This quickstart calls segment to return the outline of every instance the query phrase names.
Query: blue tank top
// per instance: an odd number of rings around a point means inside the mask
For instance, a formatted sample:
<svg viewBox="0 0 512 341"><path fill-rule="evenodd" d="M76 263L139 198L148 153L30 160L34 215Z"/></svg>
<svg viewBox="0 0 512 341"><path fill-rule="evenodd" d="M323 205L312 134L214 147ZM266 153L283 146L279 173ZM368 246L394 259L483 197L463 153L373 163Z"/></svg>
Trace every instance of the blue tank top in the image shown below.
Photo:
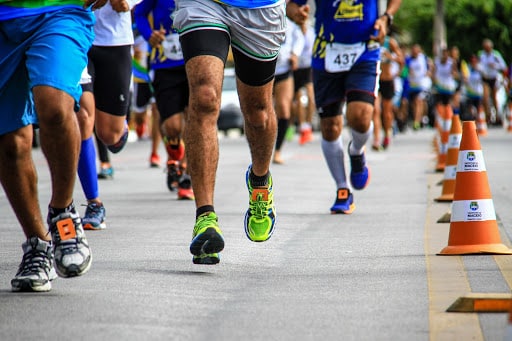
<svg viewBox="0 0 512 341"><path fill-rule="evenodd" d="M316 0L315 26L316 38L313 50L313 59L312 64L313 68L325 69L325 61L327 45L335 43L342 44L351 44L366 43L370 41L370 36L374 34L374 24L378 17L378 0ZM378 61L380 57L380 49L378 45L372 44L367 44L361 55L357 57L356 63L367 61ZM300 0L295 2L300 3Z"/></svg>

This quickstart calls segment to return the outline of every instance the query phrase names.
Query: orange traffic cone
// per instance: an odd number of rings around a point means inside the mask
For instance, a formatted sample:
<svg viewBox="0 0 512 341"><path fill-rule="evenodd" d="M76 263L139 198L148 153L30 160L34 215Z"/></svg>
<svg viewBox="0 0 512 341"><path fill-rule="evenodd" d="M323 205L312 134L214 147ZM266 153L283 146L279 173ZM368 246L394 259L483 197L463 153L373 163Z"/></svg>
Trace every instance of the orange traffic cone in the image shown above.
<svg viewBox="0 0 512 341"><path fill-rule="evenodd" d="M512 250L501 243L493 202L488 182L486 169L474 121L464 121L458 158L455 191L453 200L448 245L440 253L440 255L483 254L512 254Z"/></svg>
<svg viewBox="0 0 512 341"><path fill-rule="evenodd" d="M436 171L440 172L444 171L445 167L448 147L448 143L451 127L451 123L453 115L452 109L450 105L441 105L438 107L439 117L438 121L439 125L439 131L440 141L438 155L438 159L436 167Z"/></svg>
<svg viewBox="0 0 512 341"><path fill-rule="evenodd" d="M506 112L507 124L507 130L508 132L512 132L512 103L509 103L507 106Z"/></svg>
<svg viewBox="0 0 512 341"><path fill-rule="evenodd" d="M477 109L478 111L476 117L476 124L477 132L479 136L486 136L487 134L487 129L486 116L483 108L480 104Z"/></svg>
<svg viewBox="0 0 512 341"><path fill-rule="evenodd" d="M446 161L444 172L444 177L442 183L443 187L441 196L435 199L437 202L449 202L453 201L455 186L455 181L457 169L457 165L459 149L462 133L462 127L459 115L453 115L450 131Z"/></svg>

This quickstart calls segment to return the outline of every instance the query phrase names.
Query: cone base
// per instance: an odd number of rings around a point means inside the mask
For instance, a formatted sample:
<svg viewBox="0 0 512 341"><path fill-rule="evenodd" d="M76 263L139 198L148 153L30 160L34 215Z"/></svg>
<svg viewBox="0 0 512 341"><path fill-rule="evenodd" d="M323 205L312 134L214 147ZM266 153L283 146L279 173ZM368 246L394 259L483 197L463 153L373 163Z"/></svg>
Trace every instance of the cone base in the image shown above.
<svg viewBox="0 0 512 341"><path fill-rule="evenodd" d="M452 202L454 197L454 195L452 194L444 194L439 197L434 199L437 202Z"/></svg>
<svg viewBox="0 0 512 341"><path fill-rule="evenodd" d="M474 254L512 254L512 250L503 244L478 244L474 245L462 245L448 246L443 249L438 255L451 255Z"/></svg>

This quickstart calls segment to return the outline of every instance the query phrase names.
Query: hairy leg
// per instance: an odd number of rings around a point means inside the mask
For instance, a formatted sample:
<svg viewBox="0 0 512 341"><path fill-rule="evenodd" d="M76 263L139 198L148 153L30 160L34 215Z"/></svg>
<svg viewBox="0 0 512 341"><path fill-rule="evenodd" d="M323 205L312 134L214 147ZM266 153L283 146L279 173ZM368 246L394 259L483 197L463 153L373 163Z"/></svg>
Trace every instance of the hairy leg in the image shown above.
<svg viewBox="0 0 512 341"><path fill-rule="evenodd" d="M195 197L196 207L208 205L213 205L215 182L219 153L217 130L217 120L219 114L224 65L221 59L211 56L197 56L187 61L186 68L190 90L189 104L186 117L184 136L188 166L188 172L191 177Z"/></svg>
<svg viewBox="0 0 512 341"><path fill-rule="evenodd" d="M66 93L51 87L45 86L37 86L33 88L34 99L39 118L40 130L40 139L42 150L48 162L50 170L52 182L52 194L50 206L58 208L64 208L71 204L73 197L73 192L77 169L81 137L77 121L76 115L73 109L74 105L74 99Z"/></svg>

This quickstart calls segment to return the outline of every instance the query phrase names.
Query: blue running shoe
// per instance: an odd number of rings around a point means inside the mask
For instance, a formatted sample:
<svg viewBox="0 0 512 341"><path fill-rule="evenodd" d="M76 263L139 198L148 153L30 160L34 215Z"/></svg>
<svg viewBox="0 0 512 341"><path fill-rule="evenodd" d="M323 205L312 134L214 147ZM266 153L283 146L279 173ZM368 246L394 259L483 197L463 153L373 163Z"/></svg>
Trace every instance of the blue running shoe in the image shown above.
<svg viewBox="0 0 512 341"><path fill-rule="evenodd" d="M350 155L350 143L349 146L349 154L351 166L350 179L353 188L357 190L361 190L365 188L369 184L370 178L370 173L369 168L366 166L365 153L364 151L361 155Z"/></svg>
<svg viewBox="0 0 512 341"><path fill-rule="evenodd" d="M218 253L222 251L224 247L224 241L221 230L218 225L218 220L217 215L213 212L200 215L196 220L193 232L193 238L190 247L190 252L194 255L193 260L193 264L217 264L220 260Z"/></svg>
<svg viewBox="0 0 512 341"><path fill-rule="evenodd" d="M356 209L355 205L353 201L353 195L348 188L341 188L337 190L337 195L334 203L330 210L332 214L350 214Z"/></svg>
<svg viewBox="0 0 512 341"><path fill-rule="evenodd" d="M126 123L124 132L123 134L118 142L112 145L108 145L107 147L109 151L110 151L113 153L117 153L121 151L124 147L126 144L128 139L129 133L128 125Z"/></svg>
<svg viewBox="0 0 512 341"><path fill-rule="evenodd" d="M246 182L249 192L249 208L246 213L244 221L244 226L247 237L252 241L257 242L262 242L267 240L273 235L276 219L276 212L273 200L273 183L272 178L269 174L268 182L268 186L263 188L257 187L252 187L249 176L251 168L250 166L246 173Z"/></svg>
<svg viewBox="0 0 512 341"><path fill-rule="evenodd" d="M85 213L82 219L82 224L85 230L101 230L106 228L105 217L106 219L106 211L102 203L90 202L92 203L88 203L86 208Z"/></svg>
<svg viewBox="0 0 512 341"><path fill-rule="evenodd" d="M99 180L100 179L113 179L114 174L114 170L111 166L107 168L100 168L100 170L97 176Z"/></svg>

